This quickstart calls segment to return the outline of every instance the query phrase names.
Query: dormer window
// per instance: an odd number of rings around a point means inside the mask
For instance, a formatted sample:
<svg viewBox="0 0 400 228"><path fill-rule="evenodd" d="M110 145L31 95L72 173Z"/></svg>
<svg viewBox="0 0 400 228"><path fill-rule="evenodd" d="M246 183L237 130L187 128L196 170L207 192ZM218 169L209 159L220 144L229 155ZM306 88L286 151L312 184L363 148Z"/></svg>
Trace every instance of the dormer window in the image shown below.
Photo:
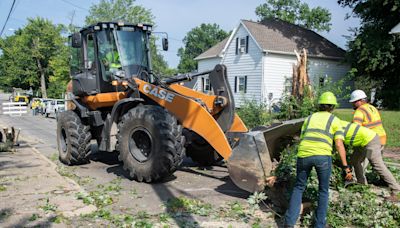
<svg viewBox="0 0 400 228"><path fill-rule="evenodd" d="M240 49L239 48L240 53L244 53L246 50L246 38L241 38L240 41L239 47Z"/></svg>

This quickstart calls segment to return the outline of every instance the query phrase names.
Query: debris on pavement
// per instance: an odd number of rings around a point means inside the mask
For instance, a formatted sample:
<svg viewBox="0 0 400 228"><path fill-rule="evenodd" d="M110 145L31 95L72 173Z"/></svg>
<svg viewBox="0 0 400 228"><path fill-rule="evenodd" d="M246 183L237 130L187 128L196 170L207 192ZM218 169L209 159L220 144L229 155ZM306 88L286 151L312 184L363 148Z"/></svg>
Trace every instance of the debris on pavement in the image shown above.
<svg viewBox="0 0 400 228"><path fill-rule="evenodd" d="M46 226L55 223L61 223L68 224L68 219L72 217L91 213L98 209L92 205L86 205L75 197L76 194L83 191L79 185L68 179L60 175L55 169L54 164L45 157L30 147L23 146L18 149L18 153L6 152L0 153L0 201L2 202L0 208L0 227L7 227Z"/></svg>

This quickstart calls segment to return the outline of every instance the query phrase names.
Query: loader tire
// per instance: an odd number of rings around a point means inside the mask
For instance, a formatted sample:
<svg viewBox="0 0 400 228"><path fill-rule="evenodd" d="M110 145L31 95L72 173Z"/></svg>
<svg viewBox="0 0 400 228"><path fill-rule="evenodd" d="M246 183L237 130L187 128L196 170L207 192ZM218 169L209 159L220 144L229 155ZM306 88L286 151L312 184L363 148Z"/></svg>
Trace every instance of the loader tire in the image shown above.
<svg viewBox="0 0 400 228"><path fill-rule="evenodd" d="M130 177L140 182L151 182L160 180L171 175L176 170L183 160L185 148L184 147L185 139L182 133L182 126L178 124L177 119L163 108L158 106L150 105L139 105L127 112L122 118L118 126L119 132L117 136L118 142L119 160L123 162L123 168L129 172Z"/></svg>
<svg viewBox="0 0 400 228"><path fill-rule="evenodd" d="M88 163L88 157L90 150L90 142L91 138L90 126L84 124L76 113L72 111L66 111L59 114L57 125L57 140L59 155L59 160L65 164L70 165L76 165L81 164Z"/></svg>
<svg viewBox="0 0 400 228"><path fill-rule="evenodd" d="M219 162L223 160L223 158L214 150L212 146L207 143L202 137L194 133L195 134L193 138L192 137L192 142L187 145L186 148L186 155L201 166L210 166L215 165Z"/></svg>

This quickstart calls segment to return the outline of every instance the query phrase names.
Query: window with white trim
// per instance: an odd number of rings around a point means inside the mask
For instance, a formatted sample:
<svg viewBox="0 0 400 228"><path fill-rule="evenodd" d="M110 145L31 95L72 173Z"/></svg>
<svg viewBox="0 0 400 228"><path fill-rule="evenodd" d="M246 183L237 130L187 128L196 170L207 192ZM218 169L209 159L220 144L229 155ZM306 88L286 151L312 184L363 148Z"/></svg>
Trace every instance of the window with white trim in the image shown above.
<svg viewBox="0 0 400 228"><path fill-rule="evenodd" d="M235 79L235 83L234 92L237 93L237 92L242 93L246 93L247 91L247 76L236 76Z"/></svg>
<svg viewBox="0 0 400 228"><path fill-rule="evenodd" d="M209 78L204 78L203 88L203 92L207 92L211 90L211 87Z"/></svg>
<svg viewBox="0 0 400 228"><path fill-rule="evenodd" d="M244 36L246 37L239 37L241 38L237 37L236 40L236 55L240 53L242 54L243 53L248 53L248 48L249 36Z"/></svg>
<svg viewBox="0 0 400 228"><path fill-rule="evenodd" d="M241 38L240 41L239 48L241 49L239 49L241 53L244 53L245 52L246 44L246 39L245 38Z"/></svg>

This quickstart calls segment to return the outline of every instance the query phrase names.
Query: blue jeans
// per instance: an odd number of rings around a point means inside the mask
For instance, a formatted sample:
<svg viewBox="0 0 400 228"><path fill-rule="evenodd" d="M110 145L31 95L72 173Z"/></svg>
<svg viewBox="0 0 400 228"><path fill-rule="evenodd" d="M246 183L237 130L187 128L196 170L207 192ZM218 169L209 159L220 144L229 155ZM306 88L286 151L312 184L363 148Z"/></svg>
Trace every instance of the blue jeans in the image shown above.
<svg viewBox="0 0 400 228"><path fill-rule="evenodd" d="M307 184L307 180L311 171L314 166L317 173L319 184L318 206L316 212L314 227L325 227L329 196L329 182L332 169L332 160L331 156L311 156L304 158L297 158L297 171L296 181L291 197L289 207L285 215L285 225L294 226L299 216L302 201L302 197L303 193L306 188Z"/></svg>

